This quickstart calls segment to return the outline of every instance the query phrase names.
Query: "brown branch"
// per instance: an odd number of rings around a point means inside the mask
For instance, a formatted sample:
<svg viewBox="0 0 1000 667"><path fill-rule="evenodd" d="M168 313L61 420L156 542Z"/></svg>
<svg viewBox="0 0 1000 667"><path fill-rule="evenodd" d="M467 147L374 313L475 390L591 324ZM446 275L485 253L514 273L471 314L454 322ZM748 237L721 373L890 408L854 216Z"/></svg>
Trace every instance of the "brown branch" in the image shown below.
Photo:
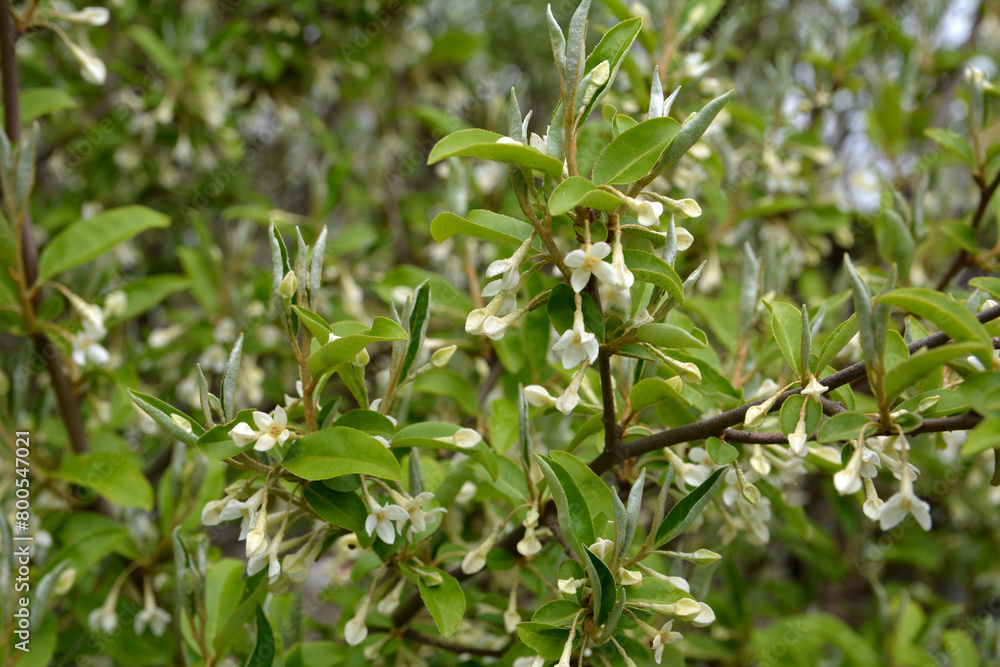
<svg viewBox="0 0 1000 667"><path fill-rule="evenodd" d="M946 417L925 419L920 427L906 434L911 435L972 429L984 419L973 411L961 415ZM783 433L761 432L727 429L722 434L726 442L732 444L788 444L787 438ZM809 441L814 441L816 437L810 437ZM884 430L881 434L888 435ZM879 433L872 433L873 436Z"/></svg>
<svg viewBox="0 0 1000 667"><path fill-rule="evenodd" d="M591 462L590 467L597 474L603 473L621 461L637 457L664 447L720 435L729 428L743 423L747 411L750 407L763 403L765 399L760 399L698 422L667 430L626 443L614 454L605 451ZM865 376L866 372L865 362L861 361L820 380L820 384L833 389L850 383ZM944 332L937 332L907 345L910 355L924 347L931 349L945 345L950 339ZM981 323L1000 318L1000 304L982 311L976 317ZM783 393L774 404L771 411L778 410L786 399L801 392L800 388ZM1000 342L994 338L994 348Z"/></svg>
<svg viewBox="0 0 1000 667"><path fill-rule="evenodd" d="M58 348L42 333L33 326L34 316L41 303L41 292L36 289L31 300L24 303L33 312L23 314L29 325L36 352L46 363L63 422L73 450L78 453L87 452L89 448L79 403L62 363ZM18 34L13 25L9 0L0 0L0 69L2 73L2 94L5 115L4 126L10 143L19 142L21 129L19 98L19 80L15 47ZM19 285L19 289L28 289L34 285L37 279L38 253L34 240L29 208L25 205L21 230L22 258L24 284Z"/></svg>
<svg viewBox="0 0 1000 667"><path fill-rule="evenodd" d="M613 455L620 450L621 438L622 431L617 419L613 381L610 363L612 354L609 350L603 349L599 352L598 361L601 383L603 410L602 420L605 432L605 452L609 452ZM603 309L599 293L599 288L596 276L591 276L588 287L588 291L594 300L603 319Z"/></svg>
<svg viewBox="0 0 1000 667"><path fill-rule="evenodd" d="M458 654L467 653L472 655L492 657L501 657L509 650L510 646L506 646L500 649L492 649L479 646L472 646L455 644L436 637L425 635L409 628L405 628L401 633L403 637L414 641L445 650ZM373 630L382 630L380 629L373 628ZM387 632L392 630L385 629Z"/></svg>

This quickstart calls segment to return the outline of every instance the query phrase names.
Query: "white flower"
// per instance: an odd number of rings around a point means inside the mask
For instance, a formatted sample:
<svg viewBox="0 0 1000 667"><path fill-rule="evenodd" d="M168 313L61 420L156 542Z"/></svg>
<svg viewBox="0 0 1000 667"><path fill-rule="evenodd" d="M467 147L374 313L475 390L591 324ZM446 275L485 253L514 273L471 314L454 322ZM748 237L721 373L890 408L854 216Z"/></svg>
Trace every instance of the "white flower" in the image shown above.
<svg viewBox="0 0 1000 667"><path fill-rule="evenodd" d="M285 408L290 408L294 403L303 398L304 389L301 379L295 382L296 392L296 396L286 394L284 395L285 403Z"/></svg>
<svg viewBox="0 0 1000 667"><path fill-rule="evenodd" d="M72 22L86 24L94 26L102 26L107 24L110 17L110 13L108 9L104 7L98 7L90 6L74 12L56 13L59 18Z"/></svg>
<svg viewBox="0 0 1000 667"><path fill-rule="evenodd" d="M304 582L310 573L323 545L323 540L314 538L307 545L292 554L286 556L281 567L290 580L300 584Z"/></svg>
<svg viewBox="0 0 1000 667"><path fill-rule="evenodd" d="M525 398L528 404L537 407L548 407L554 405L556 401L550 394L546 388L540 385L529 385L524 388Z"/></svg>
<svg viewBox="0 0 1000 667"><path fill-rule="evenodd" d="M165 610L158 607L153 593L152 586L149 580L145 578L144 608L136 616L134 622L134 628L136 635L141 635L144 631L146 627L149 627L153 634L158 637L163 635L167 625L171 620L171 615Z"/></svg>
<svg viewBox="0 0 1000 667"><path fill-rule="evenodd" d="M600 281L610 285L615 285L617 277L611 264L601 261L611 253L611 247L605 242L599 242L587 248L574 250L565 256L565 265L573 269L570 282L575 292L581 292L587 285L592 274L597 276Z"/></svg>
<svg viewBox="0 0 1000 667"><path fill-rule="evenodd" d="M872 522L879 521L884 503L878 496L873 481L869 478L865 478L864 481L866 493L866 499L863 505L863 510L865 514Z"/></svg>
<svg viewBox="0 0 1000 667"><path fill-rule="evenodd" d="M654 652L654 659L657 664L661 663L664 647L669 644L673 644L683 638L679 632L672 631L673 620L667 622L653 638L651 646Z"/></svg>
<svg viewBox="0 0 1000 667"><path fill-rule="evenodd" d="M408 514L410 525L410 533L419 533L426 530L426 519L436 513L446 513L447 509L440 507L426 511L422 509L422 506L434 499L434 494L430 492L423 492L416 496L405 501L401 506Z"/></svg>
<svg viewBox="0 0 1000 667"><path fill-rule="evenodd" d="M818 402L820 402L822 394L826 392L829 388L819 383L817 379L813 376L807 386L801 390L801 394Z"/></svg>
<svg viewBox="0 0 1000 667"><path fill-rule="evenodd" d="M579 365L586 359L590 364L597 360L599 353L599 344L594 334L586 330L581 323L576 323L572 329L567 329L553 346L553 350L561 353L561 359L564 369L571 369Z"/></svg>
<svg viewBox="0 0 1000 667"><path fill-rule="evenodd" d="M117 589L113 589L101 607L94 609L88 616L88 625L94 633L101 632L109 634L114 632L118 626L118 616L115 609L117 601Z"/></svg>
<svg viewBox="0 0 1000 667"><path fill-rule="evenodd" d="M354 617L345 624L344 633L345 639L350 646L356 646L366 639L368 632L365 622L370 602L369 596L365 595L357 606Z"/></svg>
<svg viewBox="0 0 1000 667"><path fill-rule="evenodd" d="M537 536L536 529L534 526L526 526L525 531L524 538L517 543L516 548L519 553L527 558L535 555L542 549L542 545Z"/></svg>
<svg viewBox="0 0 1000 667"><path fill-rule="evenodd" d="M103 315L110 317L116 317L124 315L126 311L128 299L127 294L121 290L116 290L106 295L103 306Z"/></svg>
<svg viewBox="0 0 1000 667"><path fill-rule="evenodd" d="M660 217L663 213L664 208L663 204L659 202L636 198L626 198L626 203L629 208L637 214L637 219L640 225L648 227L655 226L660 223Z"/></svg>
<svg viewBox="0 0 1000 667"><path fill-rule="evenodd" d="M482 441L482 436L476 430L469 428L459 428L452 436L437 438L437 440L443 442L451 444L463 449L467 449L475 447L478 443Z"/></svg>
<svg viewBox="0 0 1000 667"><path fill-rule="evenodd" d="M931 527L930 507L928 503L915 496L913 490L911 472L908 466L904 466L902 472L901 489L887 500L881 508L880 519L880 526L882 530L888 530L896 526L905 518L906 514L912 514L919 524L925 531L929 531Z"/></svg>
<svg viewBox="0 0 1000 667"><path fill-rule="evenodd" d="M514 660L512 667L543 667L545 662L544 658L539 655L534 656L527 656L518 658Z"/></svg>
<svg viewBox="0 0 1000 667"><path fill-rule="evenodd" d="M220 500L210 501L204 506L201 517L203 526L211 526L218 525L221 521L221 513L229 501L229 496Z"/></svg>
<svg viewBox="0 0 1000 667"><path fill-rule="evenodd" d="M268 451L276 445L282 445L290 437L290 432L287 428L287 416L282 406L276 406L273 412L273 417L264 412L254 411L253 416L254 421L260 430L260 435L253 449L259 451Z"/></svg>
<svg viewBox="0 0 1000 667"><path fill-rule="evenodd" d="M88 53L68 39L64 38L64 41L80 65L81 71L81 76L88 82L97 85L103 85L106 79L107 71L105 64L101 59L94 55Z"/></svg>
<svg viewBox="0 0 1000 667"><path fill-rule="evenodd" d="M103 366L107 364L110 358L108 352L100 343L107 334L101 309L84 301L77 296L70 300L80 316L83 330L74 337L72 357L75 363L80 366L85 365L87 361L99 366Z"/></svg>
<svg viewBox="0 0 1000 667"><path fill-rule="evenodd" d="M586 366L581 366L572 379L569 385L562 395L555 402L556 407L562 414L567 415L571 413L579 403L580 400L578 392L585 375Z"/></svg>
<svg viewBox="0 0 1000 667"><path fill-rule="evenodd" d="M268 546L267 535L267 511L262 511L257 513L255 527L246 535L246 554L247 558L251 558L265 552Z"/></svg>
<svg viewBox="0 0 1000 667"><path fill-rule="evenodd" d="M691 620L691 623L697 627L704 627L715 621L716 617L710 606L703 602L699 602L702 611L695 618Z"/></svg>
<svg viewBox="0 0 1000 667"><path fill-rule="evenodd" d="M492 549L496 539L496 534L491 534L486 540L473 550L469 551L463 559L461 567L463 573L470 575L479 572L485 565L488 553Z"/></svg>
<svg viewBox="0 0 1000 667"><path fill-rule="evenodd" d="M522 142L513 139L509 137L502 137L497 139L495 143L500 144L507 144L521 146L523 145Z"/></svg>
<svg viewBox="0 0 1000 667"><path fill-rule="evenodd" d="M281 565L278 557L278 553L283 536L282 530L271 540L268 549L249 558L247 564L247 575L251 576L262 570L266 561L268 565L268 573L269 583L274 583L280 575L281 569Z"/></svg>
<svg viewBox="0 0 1000 667"><path fill-rule="evenodd" d="M585 579L559 579L557 583L558 590L562 593L572 595L585 583Z"/></svg>
<svg viewBox="0 0 1000 667"><path fill-rule="evenodd" d="M596 542L589 547L591 552L604 561L609 554L613 553L614 547L614 543L610 540L603 538L598 538Z"/></svg>
<svg viewBox="0 0 1000 667"><path fill-rule="evenodd" d="M619 578L622 586L634 586L641 585L642 581L642 573L638 571L628 570L624 568L619 568Z"/></svg>
<svg viewBox="0 0 1000 667"><path fill-rule="evenodd" d="M410 514L397 504L388 504L381 506L375 505L366 519L365 528L368 535L377 532L378 537L388 544L393 544L396 534L396 530L392 522L409 519Z"/></svg>
<svg viewBox="0 0 1000 667"><path fill-rule="evenodd" d="M257 440L261 435L259 432L255 431L245 422L239 422L234 428L229 431L229 435L237 446L241 448Z"/></svg>
<svg viewBox="0 0 1000 667"><path fill-rule="evenodd" d="M678 251L686 251L693 243L694 237L686 228L680 227L676 227L675 232L676 246Z"/></svg>
<svg viewBox="0 0 1000 667"><path fill-rule="evenodd" d="M390 593L381 599L376 606L376 610L381 614L388 616L392 614L399 605L402 591L404 586L405 580L401 578L393 588Z"/></svg>
<svg viewBox="0 0 1000 667"><path fill-rule="evenodd" d="M263 488L261 488L245 501L239 501L234 498L229 500L219 514L219 521L226 521L239 518L242 520L241 527L241 533L239 539L243 540L247 538L251 530L251 525L255 525L258 521L257 513L261 506L264 492Z"/></svg>
<svg viewBox="0 0 1000 667"><path fill-rule="evenodd" d="M612 268L615 275L615 280L613 286L622 291L630 289L634 283L634 276L625 264L623 254L623 248L620 242L616 241L613 245L612 258Z"/></svg>

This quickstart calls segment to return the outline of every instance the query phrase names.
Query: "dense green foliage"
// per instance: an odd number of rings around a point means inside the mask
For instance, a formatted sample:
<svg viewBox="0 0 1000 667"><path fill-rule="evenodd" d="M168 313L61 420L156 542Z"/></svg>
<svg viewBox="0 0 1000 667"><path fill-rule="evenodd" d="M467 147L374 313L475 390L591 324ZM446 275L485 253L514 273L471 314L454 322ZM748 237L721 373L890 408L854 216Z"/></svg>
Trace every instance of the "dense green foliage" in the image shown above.
<svg viewBox="0 0 1000 667"><path fill-rule="evenodd" d="M76 13L59 3L25 1L12 7L2 59L6 130L0 143L0 423L2 427L0 664L362 665L767 665L1000 665L1000 512L1000 360L1000 277L999 8L988 3L671 0L537 3L439 0L118 2ZM30 566L16 555L32 535Z"/></svg>

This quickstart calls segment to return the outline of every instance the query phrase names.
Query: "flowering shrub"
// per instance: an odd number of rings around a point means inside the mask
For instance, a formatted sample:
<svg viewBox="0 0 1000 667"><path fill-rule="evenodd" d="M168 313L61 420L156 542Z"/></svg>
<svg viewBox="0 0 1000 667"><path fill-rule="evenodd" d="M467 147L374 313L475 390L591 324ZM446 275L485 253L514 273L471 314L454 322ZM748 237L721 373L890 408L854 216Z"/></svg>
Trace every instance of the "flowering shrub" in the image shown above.
<svg viewBox="0 0 1000 667"><path fill-rule="evenodd" d="M72 223L59 210L59 186L81 180L88 196L98 191L104 172L69 174L66 148L39 125L79 104L56 87L21 89L13 38L0 49L6 121L0 144L3 226L4 417L10 477L2 482L4 664L352 665L362 663L410 665L860 664L996 664L996 487L1000 485L998 329L1000 282L994 275L1000 144L989 58L935 63L963 112L952 130L913 110L920 86L864 79L876 63L922 68L919 39L876 6L846 22L850 42L803 55L775 118L756 111L746 69L708 75L740 42L728 31L755 24L720 2L686 2L682 12L654 4L670 33L659 42L650 10L610 1L601 15L584 0L561 21L550 6L543 19L555 67L532 95L510 89L504 133L478 128L414 95L412 115L426 123L427 194L405 190L406 170L382 172L387 190L373 188L382 159L330 131L316 108L343 93L322 86L296 111L241 107L297 55L287 36L314 43L331 23L322 8L272 6L263 32L284 46L244 69L219 63L234 30L260 37L243 7L218 4L214 45L131 23L127 38L159 68L133 101L148 129L106 129L115 166L169 191L188 178L196 194L180 206L131 183ZM353 103L369 94L352 76L392 84L399 68L463 61L454 33L423 44L424 3L389 2L359 20L335 64ZM84 82L105 85L108 69L82 28L108 25L112 12L92 7L77 11L33 3L0 7L0 31L17 38L49 30L67 47ZM317 158L295 183L309 185L302 215L273 206L238 159L221 166L212 149L251 160L269 146L235 142L255 124L285 132L293 149ZM850 157L827 146L856 104L830 97L880 84L871 132L895 172L872 207L861 184L843 184ZM338 214L379 206L391 235L368 219L346 225ZM203 8L187 8L176 20L189 33L208 18ZM350 187L341 141L366 164ZM413 48L416 60L380 63L375 40L396 57ZM303 55L301 69L323 81L326 66ZM915 159L914 129L937 148ZM141 8L122 2L118 18L126 24ZM357 128L382 123L359 106ZM40 171L47 141L58 168ZM956 189L974 196L973 206L950 199ZM872 45L872 30L883 30L890 44ZM281 129L292 114L308 128Z"/></svg>

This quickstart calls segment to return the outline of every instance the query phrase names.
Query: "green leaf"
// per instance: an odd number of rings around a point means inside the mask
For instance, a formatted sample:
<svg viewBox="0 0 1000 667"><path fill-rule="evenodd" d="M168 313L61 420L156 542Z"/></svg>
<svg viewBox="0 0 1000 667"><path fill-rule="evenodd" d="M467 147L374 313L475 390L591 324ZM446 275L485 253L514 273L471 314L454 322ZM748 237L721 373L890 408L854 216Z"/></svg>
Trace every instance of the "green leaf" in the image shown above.
<svg viewBox="0 0 1000 667"><path fill-rule="evenodd" d="M362 431L374 436L380 436L391 439L395 432L395 427L390 419L376 411L363 408L348 411L338 417L332 425L347 427Z"/></svg>
<svg viewBox="0 0 1000 667"><path fill-rule="evenodd" d="M675 399L684 400L679 388L683 386L679 378L673 378L669 381L656 377L642 379L633 386L629 395L629 404L632 412L638 412L661 401Z"/></svg>
<svg viewBox="0 0 1000 667"><path fill-rule="evenodd" d="M165 44L157 33L145 26L137 24L133 24L127 28L126 33L150 58L156 65L174 79L183 79L183 68L180 62L176 57L173 50Z"/></svg>
<svg viewBox="0 0 1000 667"><path fill-rule="evenodd" d="M654 167L664 150L681 128L675 120L666 117L646 120L622 132L609 144L597 159L593 169L593 182L598 185L605 184L630 183L643 177Z"/></svg>
<svg viewBox="0 0 1000 667"><path fill-rule="evenodd" d="M584 70L591 71L606 59L610 66L610 75L606 83L601 86L582 113L579 122L584 123L594 108L612 87L617 73L642 26L642 19L635 17L622 21L606 32L597 46L585 61Z"/></svg>
<svg viewBox="0 0 1000 667"><path fill-rule="evenodd" d="M977 343L956 343L932 349L921 348L909 358L893 367L886 377L884 383L885 392L888 399L892 400L906 389L933 371L957 357L967 357L981 351L981 346Z"/></svg>
<svg viewBox="0 0 1000 667"><path fill-rule="evenodd" d="M695 117L685 123L679 130L676 136L663 154L659 168L663 169L674 163L682 156L699 140L728 101L735 91L730 91L711 101L697 113Z"/></svg>
<svg viewBox="0 0 1000 667"><path fill-rule="evenodd" d="M333 490L323 483L319 482L313 482L304 486L303 497L312 509L324 520L334 525L355 533L360 536L365 530L365 523L368 512L363 502L356 492L341 492Z"/></svg>
<svg viewBox="0 0 1000 667"><path fill-rule="evenodd" d="M561 495L565 499L563 503L557 502L558 518L565 537L582 559L585 548L596 541L593 519L586 497L572 476L563 465L551 458L536 456L550 486L554 499ZM566 508L565 513L559 509L562 503Z"/></svg>
<svg viewBox="0 0 1000 667"><path fill-rule="evenodd" d="M672 507L658 528L654 542L656 548L670 541L682 533L697 517L704 509L720 487L725 473L729 468L720 468L711 475L707 480Z"/></svg>
<svg viewBox="0 0 1000 667"><path fill-rule="evenodd" d="M433 449L441 449L465 454L481 465L491 476L495 481L499 473L498 463L496 455L490 447L484 442L480 442L471 448L464 448L449 442L439 440L436 438L450 438L460 429L460 425L441 422L423 422L405 427L399 430L391 440L392 449L414 448Z"/></svg>
<svg viewBox="0 0 1000 667"><path fill-rule="evenodd" d="M192 285L190 279L184 276L169 274L160 274L139 279L123 286L121 290L126 296L126 303L124 311L119 315L110 315L105 318L107 326L113 326L121 322L130 320L158 305L163 300L174 293L187 289Z"/></svg>
<svg viewBox="0 0 1000 667"><path fill-rule="evenodd" d="M682 599L692 597L689 593L667 581L652 577L644 577L640 585L632 589L629 596L629 602L641 602L663 604L673 604Z"/></svg>
<svg viewBox="0 0 1000 667"><path fill-rule="evenodd" d="M455 631L465 612L466 604L464 593L458 581L445 571L435 568L424 568L439 574L442 578L442 584L435 586L431 586L425 583L425 577L418 577L418 583L420 594L440 633L445 637L451 636Z"/></svg>
<svg viewBox="0 0 1000 667"><path fill-rule="evenodd" d="M553 449L550 453L551 458L565 469L572 478L582 493L589 509L589 516L595 517L602 513L607 517L614 516L613 498L614 493L611 489L598 475L594 473L586 463L568 452ZM595 527L595 540L602 532Z"/></svg>
<svg viewBox="0 0 1000 667"><path fill-rule="evenodd" d="M632 272L636 281L649 283L663 289L679 302L684 302L684 290L682 281L672 267L662 259L646 251L634 249L625 249L623 253L625 264Z"/></svg>
<svg viewBox="0 0 1000 667"><path fill-rule="evenodd" d="M862 428L874 424L871 419L862 414L853 412L844 412L835 415L821 424L816 434L816 440L821 443L845 441L852 441L858 438Z"/></svg>
<svg viewBox="0 0 1000 667"><path fill-rule="evenodd" d="M881 212L876 219L876 224L879 256L888 264L896 264L901 275L905 277L909 275L916 248L916 242L909 227L903 219L896 211L889 209Z"/></svg>
<svg viewBox="0 0 1000 667"><path fill-rule="evenodd" d="M787 435L793 432L796 428L803 403L808 398L800 393L789 397L782 405L779 414L779 420L783 434ZM822 414L822 407L820 403L809 398L806 407L806 435L813 433L818 427Z"/></svg>
<svg viewBox="0 0 1000 667"><path fill-rule="evenodd" d="M404 329L397 323L385 317L376 317L370 329L365 332L346 335L335 341L323 344L320 348L311 354L308 360L309 369L313 377L319 377L343 364L352 361L358 353L368 345L372 343L407 339L407 335Z"/></svg>
<svg viewBox="0 0 1000 667"><path fill-rule="evenodd" d="M560 659L563 647L569 637L569 629L545 623L529 621L517 624L517 633L521 641L546 660L556 660Z"/></svg>
<svg viewBox="0 0 1000 667"><path fill-rule="evenodd" d="M924 128L924 134L929 138L942 147L957 156L969 166L974 169L978 166L972 146L963 138L953 131L942 128L932 128Z"/></svg>
<svg viewBox="0 0 1000 667"><path fill-rule="evenodd" d="M993 417L986 419L976 426L969 434L966 440L961 447L961 455L965 457L973 457L985 451L992 449L1000 448L1000 419Z"/></svg>
<svg viewBox="0 0 1000 667"><path fill-rule="evenodd" d="M548 204L550 213L554 216L563 214L577 207L585 207L607 212L612 212L623 202L619 197L610 192L601 189L585 178L580 176L573 176L559 184L552 193Z"/></svg>
<svg viewBox="0 0 1000 667"><path fill-rule="evenodd" d="M556 599L544 604L535 611L531 618L532 622L558 626L565 626L569 624L580 609L580 606L575 601L564 599Z"/></svg>
<svg viewBox="0 0 1000 667"><path fill-rule="evenodd" d="M171 219L163 214L143 206L130 205L105 211L90 218L72 223L47 243L40 255L38 280L46 280L64 271L74 268L91 260L148 229L168 227Z"/></svg>
<svg viewBox="0 0 1000 667"><path fill-rule="evenodd" d="M221 384L221 400L224 418L230 420L234 418L235 412L235 394L237 386L239 368L242 356L243 342L243 334L241 333L233 346L224 371Z"/></svg>
<svg viewBox="0 0 1000 667"><path fill-rule="evenodd" d="M562 161L544 154L523 144L517 143L497 143L504 135L480 129L465 129L452 133L437 142L429 154L427 164L431 165L451 157L474 157L504 162L525 168L536 169L556 178L561 178L563 170Z"/></svg>
<svg viewBox="0 0 1000 667"><path fill-rule="evenodd" d="M531 226L522 220L490 211L477 209L469 212L467 219L450 212L439 213L431 222L431 236L439 243L457 234L464 234L487 241L504 245L519 246L528 238L532 230Z"/></svg>
<svg viewBox="0 0 1000 667"><path fill-rule="evenodd" d="M968 341L979 344L977 355L986 364L992 363L993 346L988 332L972 313L946 294L929 289L913 288L901 288L879 297L879 301L904 308L911 312L919 315L929 321L958 342Z"/></svg>
<svg viewBox="0 0 1000 667"><path fill-rule="evenodd" d="M707 440L707 450L713 461L719 465L727 465L736 460L739 454L738 450L731 444L723 442L716 437L712 437Z"/></svg>
<svg viewBox="0 0 1000 667"><path fill-rule="evenodd" d="M575 294L571 286L561 282L551 290L547 306L547 310L551 324L560 335L573 327L575 308ZM582 309L585 328L596 335L599 341L603 340L605 334L604 323L600 309L590 294L583 292L582 297Z"/></svg>
<svg viewBox="0 0 1000 667"><path fill-rule="evenodd" d="M698 331L702 337L697 337L677 326L663 323L651 323L640 326L636 331L637 341L649 343L662 348L682 348L686 347L705 348L707 344L707 340L702 332Z"/></svg>
<svg viewBox="0 0 1000 667"><path fill-rule="evenodd" d="M968 282L971 286L982 290L990 294L995 299L1000 299L1000 278L980 276L972 279Z"/></svg>
<svg viewBox="0 0 1000 667"><path fill-rule="evenodd" d="M430 306L431 290L429 281L424 281L414 291L412 299L412 310L408 321L409 329L409 340L399 373L400 380L407 378L409 372L419 353L426 334Z"/></svg>
<svg viewBox="0 0 1000 667"><path fill-rule="evenodd" d="M67 457L52 475L58 478L93 490L110 501L123 507L137 507L148 511L153 509L153 490L145 475L125 453L118 451L93 452Z"/></svg>
<svg viewBox="0 0 1000 667"><path fill-rule="evenodd" d="M252 448L256 442L251 442L241 446L237 445L229 433L241 422L246 423L256 430L256 426L252 417L254 409L240 410L232 421L222 424L213 427L199 436L193 444L207 457L217 459L228 459Z"/></svg>
<svg viewBox="0 0 1000 667"><path fill-rule="evenodd" d="M614 576L606 564L588 548L586 554L590 562L597 572L598 582L592 582L593 603L594 607L595 624L598 628L604 624L615 605L617 590Z"/></svg>
<svg viewBox="0 0 1000 667"><path fill-rule="evenodd" d="M26 125L39 118L57 111L78 108L77 102L69 93L62 89L50 87L41 87L21 91L19 98L20 106L20 118L22 125Z"/></svg>
<svg viewBox="0 0 1000 667"><path fill-rule="evenodd" d="M128 391L134 403L147 414L173 437L189 445L194 444L203 431L202 427L193 419L189 417L184 413L155 397L129 389ZM171 415L178 415L187 421L192 426L192 432L187 431L177 424L171 419Z"/></svg>
<svg viewBox="0 0 1000 667"><path fill-rule="evenodd" d="M321 345L325 344L328 340L330 333L330 325L321 317L317 314L305 308L295 305L290 306L301 322L318 342Z"/></svg>
<svg viewBox="0 0 1000 667"><path fill-rule="evenodd" d="M836 327L832 333L825 339L821 349L817 364L817 369L825 369L830 363L850 341L853 336L858 331L857 314L852 314L850 318L846 320Z"/></svg>
<svg viewBox="0 0 1000 667"><path fill-rule="evenodd" d="M273 632L266 616L259 602L256 606L256 614L257 636L255 647L246 664L246 667L271 667L275 653L275 640Z"/></svg>
<svg viewBox="0 0 1000 667"><path fill-rule="evenodd" d="M764 302L771 312L771 325L772 333L785 359L795 374L801 376L803 372L800 362L800 351L802 336L802 313L798 308L790 304L782 302Z"/></svg>
<svg viewBox="0 0 1000 667"><path fill-rule="evenodd" d="M349 474L365 474L385 479L397 481L401 478L401 470L396 459L383 444L368 434L347 427L333 427L304 435L290 445L282 464L290 472L308 480L323 480Z"/></svg>

